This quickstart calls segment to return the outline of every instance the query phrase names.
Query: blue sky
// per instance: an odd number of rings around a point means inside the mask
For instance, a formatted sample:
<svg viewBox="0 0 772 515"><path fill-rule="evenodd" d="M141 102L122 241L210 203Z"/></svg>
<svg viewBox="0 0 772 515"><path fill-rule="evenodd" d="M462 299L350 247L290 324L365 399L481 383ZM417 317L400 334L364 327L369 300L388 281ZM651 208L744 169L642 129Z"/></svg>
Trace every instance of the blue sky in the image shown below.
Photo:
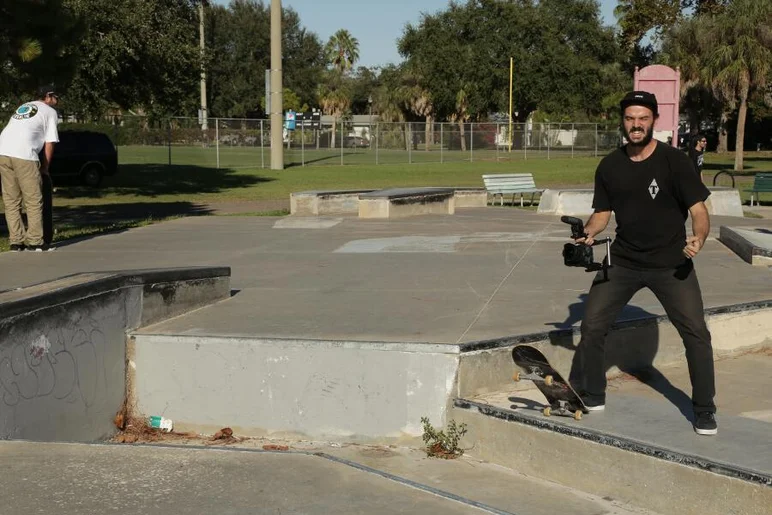
<svg viewBox="0 0 772 515"><path fill-rule="evenodd" d="M305 27L314 32L325 42L335 32L341 28L348 29L360 42L360 60L358 64L364 66L380 66L390 63L396 63L402 60L396 49L396 39L401 36L404 26L408 23L416 24L420 19L421 13L434 13L447 8L448 0L282 0L282 7L290 7L299 13L301 22ZM604 21L608 26L616 23L612 12L618 0L599 0ZM217 3L227 5L230 0L213 0ZM269 5L271 0L262 0Z"/></svg>

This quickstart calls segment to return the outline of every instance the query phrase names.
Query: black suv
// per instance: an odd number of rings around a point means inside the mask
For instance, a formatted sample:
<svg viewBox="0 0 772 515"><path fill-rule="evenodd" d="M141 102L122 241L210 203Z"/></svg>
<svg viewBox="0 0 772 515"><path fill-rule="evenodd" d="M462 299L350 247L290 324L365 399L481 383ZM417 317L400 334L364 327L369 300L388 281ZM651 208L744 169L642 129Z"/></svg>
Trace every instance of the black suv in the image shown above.
<svg viewBox="0 0 772 515"><path fill-rule="evenodd" d="M86 186L97 187L104 176L113 176L117 171L117 150L108 136L100 132L63 130L59 132L59 141L54 148L54 155L49 170L53 181L60 177L78 177Z"/></svg>

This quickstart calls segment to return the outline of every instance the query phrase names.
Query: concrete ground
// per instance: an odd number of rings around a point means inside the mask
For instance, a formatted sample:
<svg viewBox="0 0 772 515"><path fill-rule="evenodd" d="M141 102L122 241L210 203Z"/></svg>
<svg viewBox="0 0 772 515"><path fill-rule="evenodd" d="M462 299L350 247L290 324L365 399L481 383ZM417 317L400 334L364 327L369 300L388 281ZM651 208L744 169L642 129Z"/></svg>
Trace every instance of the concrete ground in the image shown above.
<svg viewBox="0 0 772 515"><path fill-rule="evenodd" d="M580 515L643 515L649 513L614 499L599 498L549 482L534 479L503 468L464 457L454 460L428 459L423 451L397 448L350 446L339 448L307 445L287 452L265 452L253 441L230 447L97 445L0 442L0 457L5 467L0 479L3 503L2 513L79 515L135 512L149 515L175 513L210 514L310 514L483 513L533 515L568 513Z"/></svg>
<svg viewBox="0 0 772 515"><path fill-rule="evenodd" d="M19 287L75 273L106 270L197 265L231 265L235 295L227 301L147 329L155 333L195 335L243 335L263 337L457 343L571 326L580 322L583 300L593 276L582 269L563 266L561 252L571 230L557 218L513 208L462 209L454 216L429 216L398 220L361 220L357 218L192 217L69 243L50 253L6 253L0 256L0 290ZM772 288L772 275L767 268L750 266L721 244L711 238L696 261L706 307L710 307L769 299ZM631 318L664 313L654 296L644 291L635 296L622 318ZM713 218L712 234L716 237L720 225L772 229L772 219ZM596 260L604 253L596 247Z"/></svg>
<svg viewBox="0 0 772 515"><path fill-rule="evenodd" d="M51 253L0 253L0 290L13 289L76 273L139 268L221 265L233 267L231 299L145 329L148 333L376 341L458 343L578 325L592 274L563 266L561 252L571 230L557 218L516 208L461 209L454 216L429 216L398 220L361 220L357 218L193 217L67 243ZM319 456L113 446L1 442L0 459L10 466L0 481L7 513L103 513L131 508L142 512L253 513L397 513L474 512L509 513L628 513L631 508L538 482L512 472L471 461L434 462L402 450L387 450L403 457L385 459L380 455L336 454L380 473ZM749 265L712 238L695 261L707 308L772 298L772 270ZM634 318L664 312L650 292L640 292L621 318ZM712 235L715 239L720 225L772 230L772 219L712 218ZM740 389L724 400L745 415L770 408L753 406L748 390ZM664 371L671 382L683 381L684 370ZM770 377L754 376L761 391L768 391ZM422 485L453 494L445 496ZM596 247L597 260L604 254Z"/></svg>

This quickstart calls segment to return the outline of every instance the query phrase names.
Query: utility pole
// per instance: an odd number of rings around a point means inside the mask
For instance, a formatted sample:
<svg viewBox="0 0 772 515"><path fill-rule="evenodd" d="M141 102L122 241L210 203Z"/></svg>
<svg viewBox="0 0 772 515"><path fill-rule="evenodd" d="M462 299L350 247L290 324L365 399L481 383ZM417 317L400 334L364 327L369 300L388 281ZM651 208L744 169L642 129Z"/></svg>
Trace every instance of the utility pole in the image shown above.
<svg viewBox="0 0 772 515"><path fill-rule="evenodd" d="M199 26L200 38L200 45L202 64L200 87L201 103L201 124L202 131L208 131L208 125L207 101L206 92L206 74L203 60L205 57L205 42L204 19L204 8L205 0L200 0L199 5L199 12L200 22Z"/></svg>
<svg viewBox="0 0 772 515"><path fill-rule="evenodd" d="M284 170L283 140L282 136L283 122L282 110L283 106L282 52L282 17L281 0L271 0L271 102L270 111L271 133L271 170Z"/></svg>

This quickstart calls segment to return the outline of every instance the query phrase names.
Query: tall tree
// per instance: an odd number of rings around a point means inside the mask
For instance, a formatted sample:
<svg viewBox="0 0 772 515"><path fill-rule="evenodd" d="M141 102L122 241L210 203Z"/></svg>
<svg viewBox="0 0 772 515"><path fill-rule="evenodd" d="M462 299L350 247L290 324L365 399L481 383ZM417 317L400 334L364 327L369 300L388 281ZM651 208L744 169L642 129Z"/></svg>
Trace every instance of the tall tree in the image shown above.
<svg viewBox="0 0 772 515"><path fill-rule="evenodd" d="M66 85L72 76L75 58L74 51L78 43L81 28L72 12L64 4L62 0L51 0L44 2L37 0L3 0L0 4L0 100L13 104L27 99L37 86L43 83L56 82L60 88Z"/></svg>
<svg viewBox="0 0 772 515"><path fill-rule="evenodd" d="M328 60L331 64L339 73L343 74L351 70L356 62L359 58L359 43L357 38L353 37L348 30L340 29L335 34L330 37L325 49L326 55Z"/></svg>
<svg viewBox="0 0 772 515"><path fill-rule="evenodd" d="M722 14L711 19L710 37L705 39L707 51L704 73L706 81L717 95L724 100L732 107L738 107L734 170L743 171L743 144L749 97L755 91L765 89L770 82L772 73L772 0L734 0Z"/></svg>
<svg viewBox="0 0 772 515"><path fill-rule="evenodd" d="M83 117L95 117L112 105L125 109L139 109L151 114L165 115L182 113L196 108L201 66L201 58L198 39L197 0L167 0L163 2L152 0L63 0L84 25L84 35L78 43L78 66L67 96L67 106Z"/></svg>

